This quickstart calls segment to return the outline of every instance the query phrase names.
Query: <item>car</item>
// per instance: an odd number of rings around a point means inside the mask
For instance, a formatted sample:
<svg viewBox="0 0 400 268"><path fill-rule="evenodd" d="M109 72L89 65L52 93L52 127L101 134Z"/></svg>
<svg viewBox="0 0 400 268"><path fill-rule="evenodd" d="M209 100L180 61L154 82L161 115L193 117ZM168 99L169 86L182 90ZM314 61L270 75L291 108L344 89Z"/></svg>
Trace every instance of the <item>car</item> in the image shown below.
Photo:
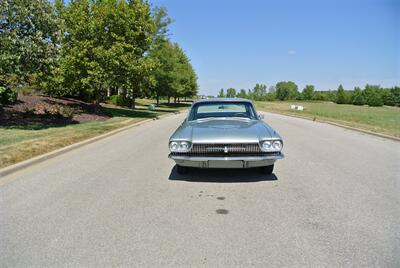
<svg viewBox="0 0 400 268"><path fill-rule="evenodd" d="M275 161L285 157L282 151L283 145L283 141L280 135L270 126L263 121L263 116L258 114L253 103L247 99L233 98L215 98L200 100L193 103L187 117L171 136L169 140L169 158L175 160L178 174L184 174L188 172L189 168L257 168L266 174L272 174Z"/></svg>

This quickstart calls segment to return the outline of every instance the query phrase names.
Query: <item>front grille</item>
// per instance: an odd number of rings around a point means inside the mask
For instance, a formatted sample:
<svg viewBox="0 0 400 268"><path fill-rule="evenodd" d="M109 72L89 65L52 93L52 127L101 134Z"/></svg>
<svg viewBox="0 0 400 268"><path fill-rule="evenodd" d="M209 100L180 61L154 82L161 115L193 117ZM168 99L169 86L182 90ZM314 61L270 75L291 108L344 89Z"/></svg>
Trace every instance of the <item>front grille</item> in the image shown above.
<svg viewBox="0 0 400 268"><path fill-rule="evenodd" d="M195 154L204 154L223 153L236 154L234 153L244 154L251 153L249 154L258 153L262 153L262 152L258 143L253 143L251 144L193 144L190 153Z"/></svg>
<svg viewBox="0 0 400 268"><path fill-rule="evenodd" d="M187 153L171 153L174 155L197 156L212 156L216 157L220 156L224 157L229 156L256 156L271 155L276 153L269 153L261 151L260 147L258 143L252 143L250 144L193 144L191 150Z"/></svg>

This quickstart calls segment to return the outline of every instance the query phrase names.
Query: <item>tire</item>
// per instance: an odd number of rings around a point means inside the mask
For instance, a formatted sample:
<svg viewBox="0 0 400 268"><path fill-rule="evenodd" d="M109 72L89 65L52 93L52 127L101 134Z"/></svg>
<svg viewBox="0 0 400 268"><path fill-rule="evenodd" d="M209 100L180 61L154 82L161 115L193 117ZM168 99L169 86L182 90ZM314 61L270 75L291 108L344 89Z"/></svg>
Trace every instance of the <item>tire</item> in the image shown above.
<svg viewBox="0 0 400 268"><path fill-rule="evenodd" d="M270 175L273 173L274 165L270 165L268 166L264 166L260 168L260 169L263 174Z"/></svg>
<svg viewBox="0 0 400 268"><path fill-rule="evenodd" d="M180 174L187 174L189 170L189 168L184 166L177 165L177 173Z"/></svg>

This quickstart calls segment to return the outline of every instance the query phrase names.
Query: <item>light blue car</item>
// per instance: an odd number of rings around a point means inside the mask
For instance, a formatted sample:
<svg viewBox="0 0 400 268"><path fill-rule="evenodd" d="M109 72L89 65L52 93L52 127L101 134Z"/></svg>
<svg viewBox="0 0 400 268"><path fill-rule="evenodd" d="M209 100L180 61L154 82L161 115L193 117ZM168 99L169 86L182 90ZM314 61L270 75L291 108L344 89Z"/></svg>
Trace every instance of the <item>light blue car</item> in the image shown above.
<svg viewBox="0 0 400 268"><path fill-rule="evenodd" d="M187 173L190 167L201 168L258 168L266 174L272 174L275 161L284 158L282 151L283 143L281 136L271 127L263 121L263 117L257 114L253 104L250 100L235 98L217 98L201 100L196 102L192 105L188 116L173 134L169 140L170 158L176 162L178 174Z"/></svg>

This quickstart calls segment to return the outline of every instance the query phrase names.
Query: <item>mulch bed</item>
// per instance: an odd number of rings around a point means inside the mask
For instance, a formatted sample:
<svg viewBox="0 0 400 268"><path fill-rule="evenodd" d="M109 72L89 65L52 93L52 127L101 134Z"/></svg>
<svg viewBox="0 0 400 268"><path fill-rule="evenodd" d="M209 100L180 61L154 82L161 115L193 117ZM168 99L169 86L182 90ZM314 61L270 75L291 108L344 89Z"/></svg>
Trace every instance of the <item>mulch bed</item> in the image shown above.
<svg viewBox="0 0 400 268"><path fill-rule="evenodd" d="M30 126L38 128L54 126L60 126L69 124L89 122L92 121L102 121L110 118L110 116L100 111L96 111L95 106L92 104L69 98L57 98L41 95L19 95L17 103L13 105L3 107L3 112L0 113L0 126L11 127L25 127Z"/></svg>

